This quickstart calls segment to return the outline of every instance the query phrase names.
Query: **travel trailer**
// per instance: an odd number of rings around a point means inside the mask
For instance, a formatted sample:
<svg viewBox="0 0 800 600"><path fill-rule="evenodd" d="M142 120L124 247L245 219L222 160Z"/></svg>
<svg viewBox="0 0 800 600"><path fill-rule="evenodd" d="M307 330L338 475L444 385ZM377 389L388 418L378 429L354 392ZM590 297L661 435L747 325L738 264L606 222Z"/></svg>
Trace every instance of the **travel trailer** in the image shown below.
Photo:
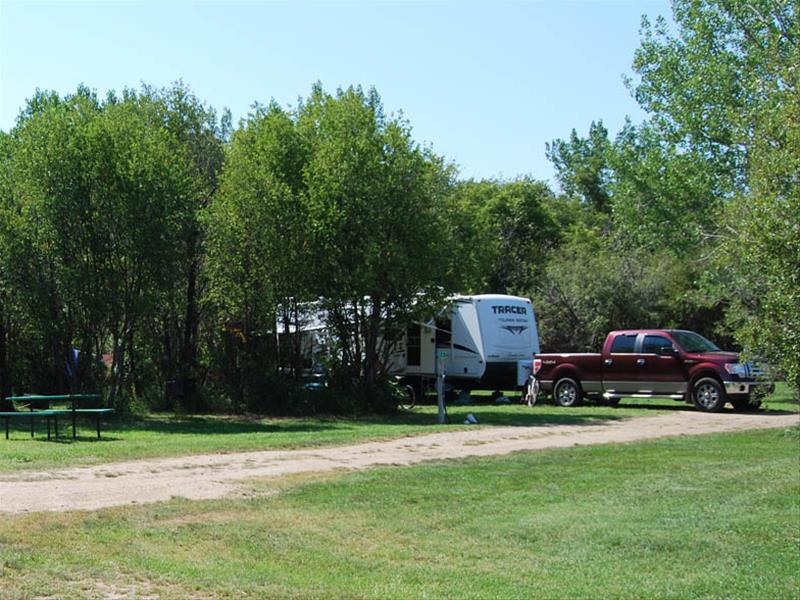
<svg viewBox="0 0 800 600"><path fill-rule="evenodd" d="M529 299L515 296L492 294L452 297L434 319L409 325L402 339L396 342L386 363L386 371L420 392L434 383L438 369L443 370L450 389L479 389L506 390L524 386L531 374L533 355L539 352L539 339L534 311ZM302 336L300 345L305 364L310 373L319 372L320 363L326 353L328 332L317 304L309 303L305 309L302 326L290 328L289 334Z"/></svg>
<svg viewBox="0 0 800 600"><path fill-rule="evenodd" d="M448 306L429 322L414 324L408 328L402 342L398 344L387 367L389 372L402 377L406 383L418 389L425 387L426 383L435 379L440 360L447 380L455 389L511 389L524 385L530 373L533 355L539 351L539 339L534 311L530 299L507 295L487 294L481 295L451 297Z"/></svg>

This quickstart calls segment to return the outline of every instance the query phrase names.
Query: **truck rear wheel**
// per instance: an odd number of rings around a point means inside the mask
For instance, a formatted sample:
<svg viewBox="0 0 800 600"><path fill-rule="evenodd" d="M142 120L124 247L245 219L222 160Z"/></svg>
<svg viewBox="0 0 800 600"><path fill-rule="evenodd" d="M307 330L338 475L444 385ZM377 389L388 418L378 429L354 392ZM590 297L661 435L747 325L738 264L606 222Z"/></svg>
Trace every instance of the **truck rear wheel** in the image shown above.
<svg viewBox="0 0 800 600"><path fill-rule="evenodd" d="M576 380L569 378L561 378L556 384L553 391L553 397L556 404L563 407L570 407L577 406L581 403L582 397L582 391L580 385Z"/></svg>
<svg viewBox="0 0 800 600"><path fill-rule="evenodd" d="M706 377L700 379L694 383L691 394L692 400L696 408L705 412L717 412L721 410L726 401L726 397L721 385L716 379L710 377Z"/></svg>

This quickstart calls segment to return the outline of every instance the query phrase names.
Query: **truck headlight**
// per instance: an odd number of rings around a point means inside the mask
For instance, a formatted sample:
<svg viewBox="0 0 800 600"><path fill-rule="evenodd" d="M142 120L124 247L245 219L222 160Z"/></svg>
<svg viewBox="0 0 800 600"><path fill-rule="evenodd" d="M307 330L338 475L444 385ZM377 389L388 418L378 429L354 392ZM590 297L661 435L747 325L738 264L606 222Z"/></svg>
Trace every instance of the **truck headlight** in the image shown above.
<svg viewBox="0 0 800 600"><path fill-rule="evenodd" d="M725 363L724 368L729 374L743 378L747 377L747 368L745 364L741 363Z"/></svg>

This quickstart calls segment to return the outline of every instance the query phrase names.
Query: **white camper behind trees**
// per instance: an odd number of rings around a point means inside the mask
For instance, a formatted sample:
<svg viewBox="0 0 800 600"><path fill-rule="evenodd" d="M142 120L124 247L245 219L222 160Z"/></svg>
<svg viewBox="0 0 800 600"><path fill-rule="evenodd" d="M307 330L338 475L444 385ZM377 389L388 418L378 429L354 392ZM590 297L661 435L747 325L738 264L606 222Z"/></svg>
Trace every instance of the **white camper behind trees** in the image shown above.
<svg viewBox="0 0 800 600"><path fill-rule="evenodd" d="M383 370L387 373L402 378L403 382L415 388L418 394L436 379L437 357L442 357L444 371L449 387L457 389L512 389L524 385L528 375L525 369L532 363L533 354L539 353L539 339L534 311L530 299L509 295L488 294L482 295L451 297L437 315L426 322L416 322L407 327L400 340L382 340L381 346L387 349ZM302 322L289 328L292 335L301 335L300 344L305 365L309 372L318 374L327 349L335 346L325 325L325 315L317 303L309 303ZM279 337L283 335L284 327L278 327Z"/></svg>
<svg viewBox="0 0 800 600"><path fill-rule="evenodd" d="M530 364L533 354L539 352L539 340L534 310L529 299L515 296L488 294L471 296L454 296L436 318L427 323L413 324L407 328L404 340L396 345L386 369L389 373L403 377L404 381L419 390L436 377L437 356L441 356L447 381L456 389L512 389L525 383L519 379L520 363Z"/></svg>

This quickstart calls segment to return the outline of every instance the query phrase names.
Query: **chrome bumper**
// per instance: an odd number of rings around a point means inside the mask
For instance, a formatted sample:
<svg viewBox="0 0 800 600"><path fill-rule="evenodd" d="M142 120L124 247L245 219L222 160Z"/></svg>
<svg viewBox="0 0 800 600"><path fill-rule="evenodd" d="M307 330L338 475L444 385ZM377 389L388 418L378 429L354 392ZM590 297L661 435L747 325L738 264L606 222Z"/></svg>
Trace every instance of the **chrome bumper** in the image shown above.
<svg viewBox="0 0 800 600"><path fill-rule="evenodd" d="M753 389L758 388L765 389L768 393L774 391L774 383L766 381L733 382L724 382L726 395L749 395Z"/></svg>

